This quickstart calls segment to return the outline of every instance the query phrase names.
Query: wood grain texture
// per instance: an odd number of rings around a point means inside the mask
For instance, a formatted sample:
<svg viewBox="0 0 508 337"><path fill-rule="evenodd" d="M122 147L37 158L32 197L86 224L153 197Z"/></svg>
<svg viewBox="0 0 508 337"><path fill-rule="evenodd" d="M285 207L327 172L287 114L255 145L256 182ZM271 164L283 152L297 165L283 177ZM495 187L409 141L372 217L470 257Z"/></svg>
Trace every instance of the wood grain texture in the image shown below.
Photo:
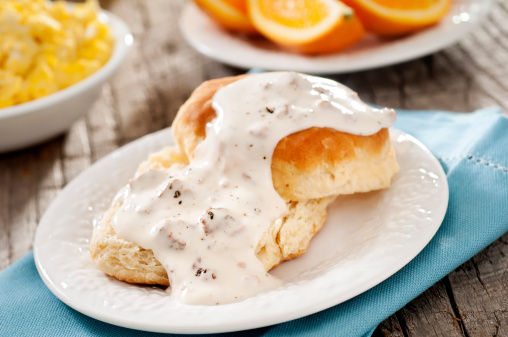
<svg viewBox="0 0 508 337"><path fill-rule="evenodd" d="M201 82L208 79L239 74L244 71L220 64L199 54L184 41L179 31L178 22L185 0L104 0L102 5L128 22L136 41L129 56L121 68L102 89L100 97L86 115L76 123L66 134L29 149L0 155L0 270L4 269L32 249L33 238L38 221L62 188L82 171L104 156L121 146L148 133L170 126L179 107ZM409 109L437 109L466 112L496 104L508 112L508 2L497 0L488 20L460 42L432 55L393 66L338 76L339 80L357 91L363 100L380 105ZM407 337L418 336L508 336L508 233L380 324L373 336Z"/></svg>
<svg viewBox="0 0 508 337"><path fill-rule="evenodd" d="M508 336L508 259L508 235L501 238L451 273L448 277L452 286L453 296L466 330L469 336Z"/></svg>

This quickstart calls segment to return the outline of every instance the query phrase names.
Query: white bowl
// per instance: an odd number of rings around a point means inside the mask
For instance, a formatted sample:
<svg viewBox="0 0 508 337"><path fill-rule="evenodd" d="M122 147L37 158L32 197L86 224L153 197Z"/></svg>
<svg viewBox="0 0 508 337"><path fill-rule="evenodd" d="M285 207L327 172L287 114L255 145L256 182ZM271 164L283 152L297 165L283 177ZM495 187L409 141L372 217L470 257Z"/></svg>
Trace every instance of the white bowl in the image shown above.
<svg viewBox="0 0 508 337"><path fill-rule="evenodd" d="M9 107L0 109L0 152L16 150L44 141L65 131L79 118L87 112L98 96L102 85L114 72L120 65L126 56L133 42L133 38L128 27L121 19L106 11L100 11L99 19L108 24L115 40L115 45L111 57L100 69L90 76L71 86L50 95L32 101Z"/></svg>

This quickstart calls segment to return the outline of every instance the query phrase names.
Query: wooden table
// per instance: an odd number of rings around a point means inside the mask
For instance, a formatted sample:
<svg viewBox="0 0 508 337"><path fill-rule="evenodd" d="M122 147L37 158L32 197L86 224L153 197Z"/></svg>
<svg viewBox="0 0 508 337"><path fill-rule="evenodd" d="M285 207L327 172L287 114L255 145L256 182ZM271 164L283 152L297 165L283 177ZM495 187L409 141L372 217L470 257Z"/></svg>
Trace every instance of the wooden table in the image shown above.
<svg viewBox="0 0 508 337"><path fill-rule="evenodd" d="M103 6L128 22L134 34L136 43L126 62L110 82L104 86L100 98L86 116L75 123L68 133L36 147L13 153L0 155L0 270L5 268L31 250L35 231L39 220L48 206L66 184L100 158L132 140L170 125L178 109L194 88L207 79L239 74L244 71L222 65L197 53L183 39L178 28L178 19L185 0L111 0L102 2ZM498 0L487 21L476 31L456 44L431 56L394 66L339 76L342 82L356 90L365 101L385 106L408 109L439 109L465 112L496 104L508 112L508 4L503 0ZM382 323L374 336L508 336L508 234L506 234Z"/></svg>

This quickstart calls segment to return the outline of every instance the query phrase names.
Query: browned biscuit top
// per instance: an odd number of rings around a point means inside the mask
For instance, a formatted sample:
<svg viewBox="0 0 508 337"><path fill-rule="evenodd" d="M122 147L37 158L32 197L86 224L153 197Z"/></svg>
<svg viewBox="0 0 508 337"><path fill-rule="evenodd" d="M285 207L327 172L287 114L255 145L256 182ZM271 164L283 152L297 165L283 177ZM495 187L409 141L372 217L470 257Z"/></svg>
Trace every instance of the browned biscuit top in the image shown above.
<svg viewBox="0 0 508 337"><path fill-rule="evenodd" d="M272 161L272 176L275 188L285 200L302 200L326 197L331 195L360 192L387 187L392 176L398 169L387 129L382 129L375 134L368 136L360 136L342 132L329 128L318 128L314 127L290 135L282 139L275 148ZM193 158L194 149L206 136L206 124L216 117L216 113L212 106L212 98L219 89L249 75L243 75L235 77L228 77L205 82L195 90L185 104L181 107L173 124L173 135L180 148L189 158ZM378 164L391 166L391 168L382 168L380 173L387 178L377 176L377 181L381 178L383 182L378 186L379 181L372 184L363 184L357 191L355 179L366 178L362 176L354 177L357 167L366 164ZM345 173L352 173L352 177L345 177ZM306 190L313 184L311 191Z"/></svg>

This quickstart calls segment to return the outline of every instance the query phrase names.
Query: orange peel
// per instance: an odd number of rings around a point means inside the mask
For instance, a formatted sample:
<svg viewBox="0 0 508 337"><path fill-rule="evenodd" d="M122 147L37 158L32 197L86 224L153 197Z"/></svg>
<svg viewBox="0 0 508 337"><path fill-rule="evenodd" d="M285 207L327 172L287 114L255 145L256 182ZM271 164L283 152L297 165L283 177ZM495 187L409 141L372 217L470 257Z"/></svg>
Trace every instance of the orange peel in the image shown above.
<svg viewBox="0 0 508 337"><path fill-rule="evenodd" d="M231 31L245 33L256 33L257 31L251 23L247 14L246 0L194 0L194 2L216 22L224 28Z"/></svg>
<svg viewBox="0 0 508 337"><path fill-rule="evenodd" d="M342 0L349 6L354 8L361 20L367 30L379 35L392 36L401 35L413 32L435 24L448 12L452 0Z"/></svg>

